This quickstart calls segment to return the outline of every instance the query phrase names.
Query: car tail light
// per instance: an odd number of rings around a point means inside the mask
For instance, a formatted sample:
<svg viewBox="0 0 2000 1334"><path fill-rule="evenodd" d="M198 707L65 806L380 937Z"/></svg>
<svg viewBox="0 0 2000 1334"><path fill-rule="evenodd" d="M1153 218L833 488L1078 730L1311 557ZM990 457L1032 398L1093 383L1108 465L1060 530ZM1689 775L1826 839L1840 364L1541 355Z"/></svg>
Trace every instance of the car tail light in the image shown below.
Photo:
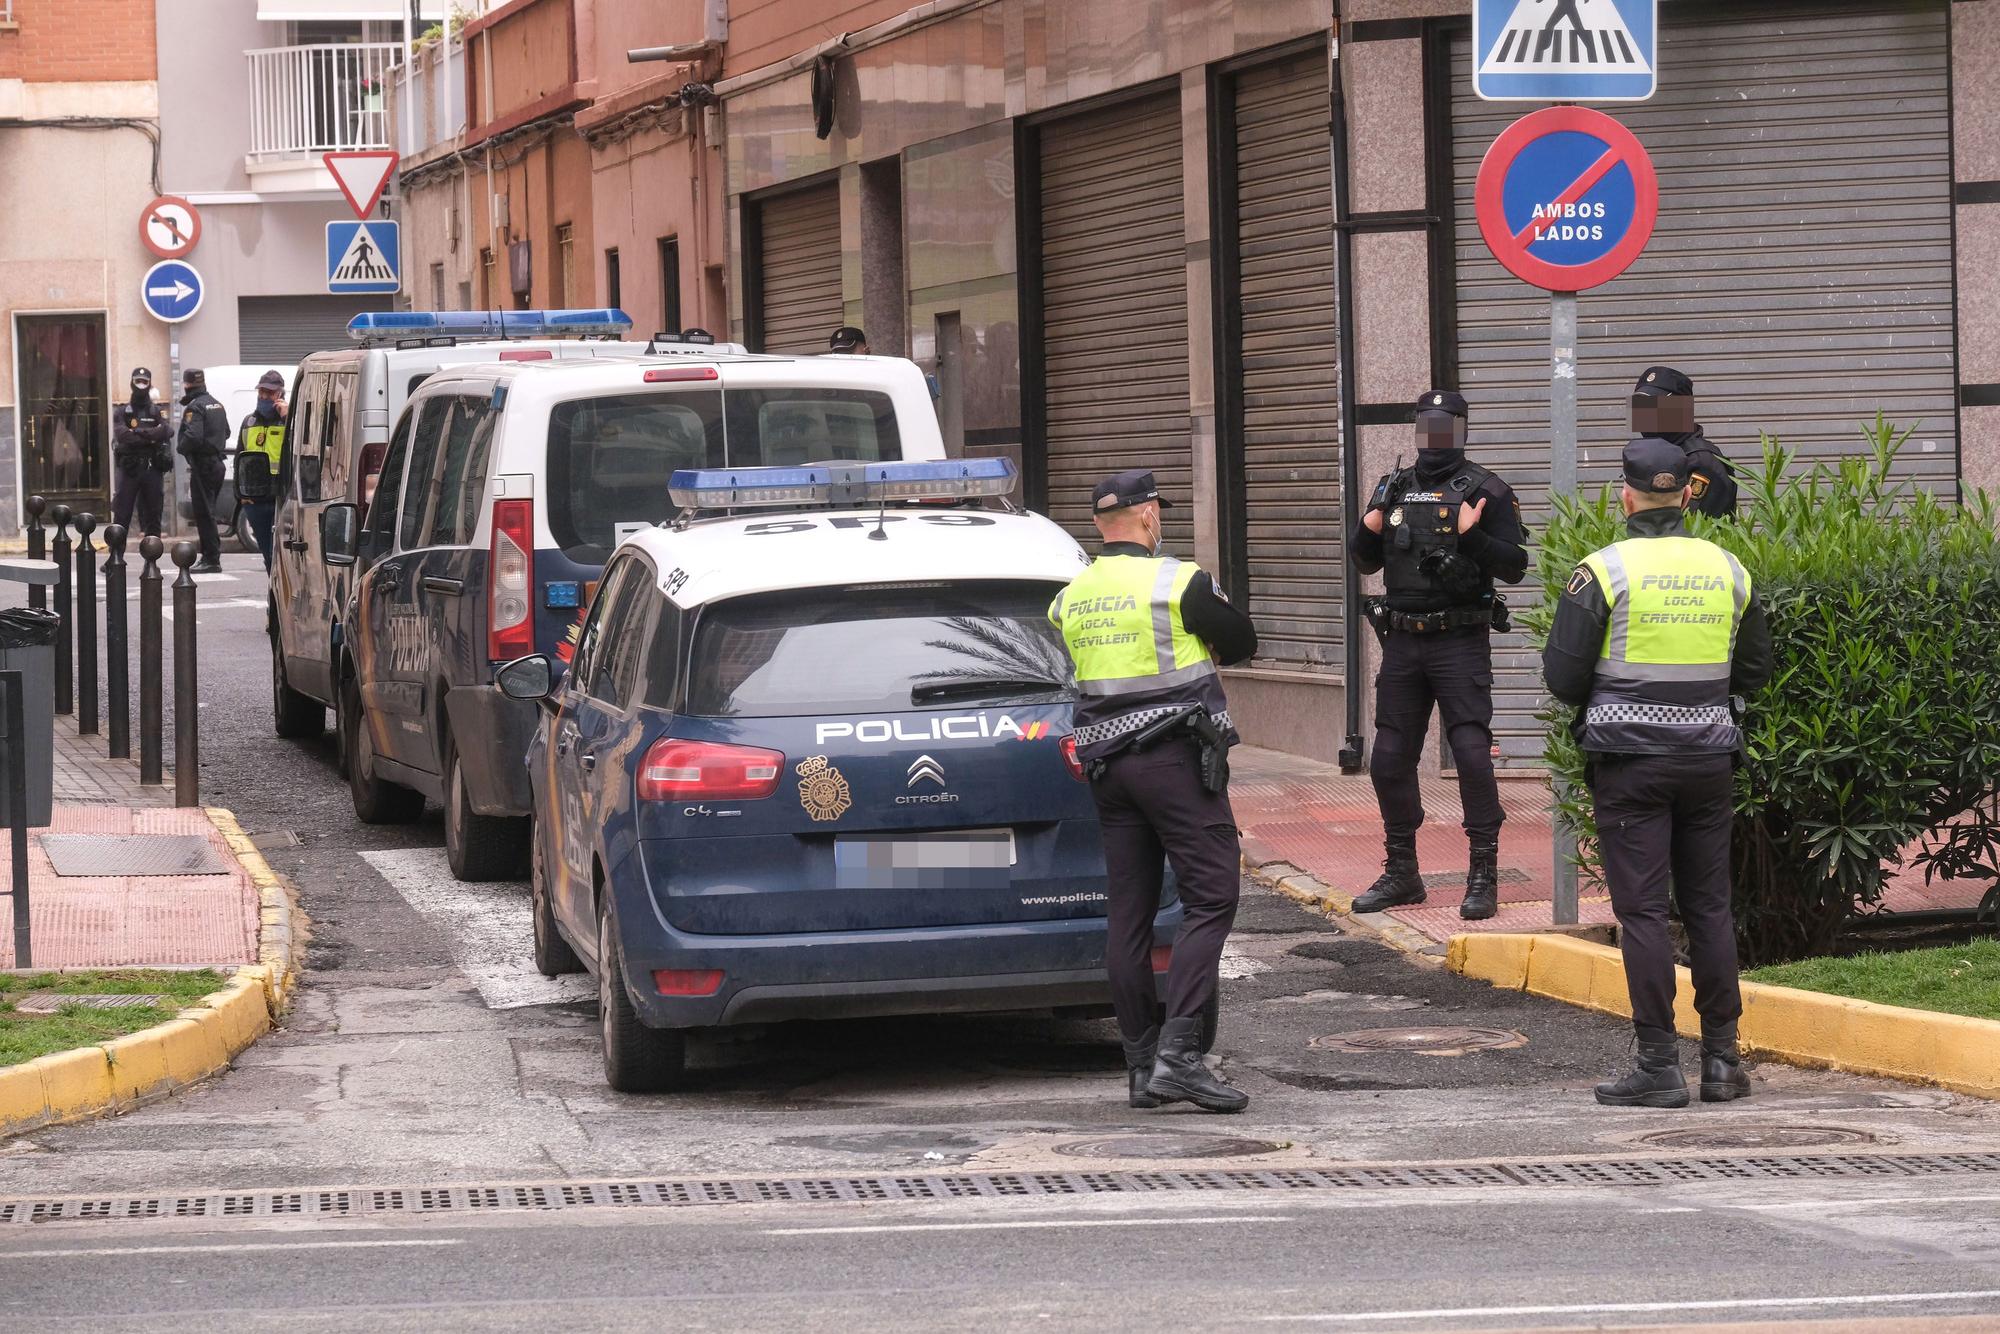
<svg viewBox="0 0 2000 1334"><path fill-rule="evenodd" d="M503 361L530 361L549 360L554 357L550 349L509 349L499 352L499 359Z"/></svg>
<svg viewBox="0 0 2000 1334"><path fill-rule="evenodd" d="M533 576L533 501L526 499L494 501L488 584L488 650L491 661L502 662L534 652L531 591Z"/></svg>
<svg viewBox="0 0 2000 1334"><path fill-rule="evenodd" d="M663 996L698 997L712 996L719 990L724 978L724 970L666 969L654 971L652 975L656 991Z"/></svg>
<svg viewBox="0 0 2000 1334"><path fill-rule="evenodd" d="M652 383L699 381L714 381L719 379L719 369L710 365L696 366L679 366L654 368L644 371L643 382Z"/></svg>
<svg viewBox="0 0 2000 1334"><path fill-rule="evenodd" d="M1084 766L1077 753L1077 745L1074 734L1062 736L1059 743L1060 751L1072 778L1082 782L1085 778Z"/></svg>
<svg viewBox="0 0 2000 1334"><path fill-rule="evenodd" d="M758 748L662 737L646 753L637 779L637 793L640 800L652 801L694 799L756 799L770 796L777 788L785 757L782 753Z"/></svg>
<svg viewBox="0 0 2000 1334"><path fill-rule="evenodd" d="M1172 946L1154 946L1151 951L1151 966L1154 973L1166 973L1170 968L1172 950Z"/></svg>
<svg viewBox="0 0 2000 1334"><path fill-rule="evenodd" d="M386 443L377 442L364 445L360 459L361 484L357 520L365 521L368 509L375 495L386 453Z"/></svg>

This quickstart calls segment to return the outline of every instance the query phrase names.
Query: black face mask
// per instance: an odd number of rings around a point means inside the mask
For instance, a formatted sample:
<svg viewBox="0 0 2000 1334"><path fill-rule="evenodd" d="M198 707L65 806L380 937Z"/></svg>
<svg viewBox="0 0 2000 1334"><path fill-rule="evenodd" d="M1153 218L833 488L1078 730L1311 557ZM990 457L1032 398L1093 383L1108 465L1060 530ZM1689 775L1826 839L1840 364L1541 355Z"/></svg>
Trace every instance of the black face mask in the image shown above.
<svg viewBox="0 0 2000 1334"><path fill-rule="evenodd" d="M134 385L132 389L131 403L136 410L143 412L150 410L152 403L150 388L142 386Z"/></svg>
<svg viewBox="0 0 2000 1334"><path fill-rule="evenodd" d="M1458 469L1465 460L1465 449L1461 446L1441 449L1424 448L1419 451L1415 467L1419 480L1427 484L1442 481Z"/></svg>

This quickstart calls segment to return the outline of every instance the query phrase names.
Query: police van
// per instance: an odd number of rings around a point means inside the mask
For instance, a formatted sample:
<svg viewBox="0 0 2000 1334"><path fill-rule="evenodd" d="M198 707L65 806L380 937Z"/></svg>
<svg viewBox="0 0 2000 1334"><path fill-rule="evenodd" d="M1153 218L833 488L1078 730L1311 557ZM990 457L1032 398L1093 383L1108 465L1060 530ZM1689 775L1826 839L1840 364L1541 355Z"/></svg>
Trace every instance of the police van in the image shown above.
<svg viewBox="0 0 2000 1334"><path fill-rule="evenodd" d="M689 1030L781 1020L942 1012L1106 1008L1104 863L1096 813L1072 740L1073 680L1065 647L1046 614L1053 596L1089 562L1074 540L1047 518L988 503L1013 489L1012 464L991 460L679 472L670 482L679 520L628 537L609 562L562 679L544 654L503 666L501 688L544 705L528 761L535 807L532 883L535 961L549 975L588 969L598 979L607 1080L620 1091L672 1089L682 1079ZM1156 922L1154 968L1161 971L1180 912L1169 881Z"/></svg>
<svg viewBox="0 0 2000 1334"><path fill-rule="evenodd" d="M512 360L441 368L414 393L389 439L373 505L363 520L356 504L328 506L326 558L353 571L353 589L330 680L355 811L366 822L416 819L428 799L444 806L446 851L454 874L471 881L525 876L531 795L523 762L537 712L493 688L494 666L519 656L561 651L607 559L622 538L676 516L668 481L677 469L800 463L819 458L858 462L942 459L943 447L923 376L902 359L752 356L721 349L684 347L674 354L593 360Z"/></svg>

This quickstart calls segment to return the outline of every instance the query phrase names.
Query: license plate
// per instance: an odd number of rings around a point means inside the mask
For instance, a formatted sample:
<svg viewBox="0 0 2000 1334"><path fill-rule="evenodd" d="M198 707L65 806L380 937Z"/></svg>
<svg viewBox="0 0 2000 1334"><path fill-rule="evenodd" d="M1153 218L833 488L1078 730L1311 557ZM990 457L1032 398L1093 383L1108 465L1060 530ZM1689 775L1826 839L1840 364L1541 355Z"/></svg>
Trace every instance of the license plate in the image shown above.
<svg viewBox="0 0 2000 1334"><path fill-rule="evenodd" d="M947 884L963 876L1003 875L1017 863L1013 829L945 831L917 834L844 836L836 838L834 846L836 873L842 887L913 887L920 882L933 884L940 876Z"/></svg>

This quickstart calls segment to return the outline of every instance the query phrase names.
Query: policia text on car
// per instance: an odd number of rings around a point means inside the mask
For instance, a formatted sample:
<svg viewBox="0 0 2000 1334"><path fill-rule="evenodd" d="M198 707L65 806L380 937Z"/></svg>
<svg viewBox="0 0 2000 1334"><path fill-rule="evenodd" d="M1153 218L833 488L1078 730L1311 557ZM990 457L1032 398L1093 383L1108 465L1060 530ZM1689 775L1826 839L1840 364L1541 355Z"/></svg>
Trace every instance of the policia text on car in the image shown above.
<svg viewBox="0 0 2000 1334"><path fill-rule="evenodd" d="M1079 700L1075 712L1075 738L1101 818L1109 900L1106 959L1128 1067L1130 1104L1141 1108L1184 1099L1210 1111L1241 1111L1248 1097L1219 1080L1203 1063L1202 1016L1218 1004L1218 962L1237 907L1241 871L1239 837L1227 796L1226 748L1236 740L1216 665L1248 659L1257 647L1250 617L1232 607L1195 563L1158 555L1163 505L1151 472L1130 470L1103 481L1094 490L1092 512L1105 544L1098 559L1059 594L1048 611L1074 662ZM1162 1028L1149 950L1163 882L1163 856L1173 864L1184 918L1171 952Z"/></svg>
<svg viewBox="0 0 2000 1334"><path fill-rule="evenodd" d="M1726 550L1686 534L1682 508L1690 498L1688 455L1672 441L1641 437L1626 445L1623 460L1627 538L1591 554L1577 567L1560 599L1543 658L1549 692L1580 710L1573 726L1585 753L1604 870L1617 920L1638 1046L1637 1069L1595 1089L1598 1101L1609 1105L1686 1106L1690 1097L1679 1065L1674 1020L1675 970L1668 926L1669 884L1686 930L1702 1041L1701 1098L1719 1102L1748 1095L1751 1087L1738 1062L1737 1022L1741 1012L1729 876L1735 760L1741 749L1740 695L1765 685L1773 672L1770 635L1749 574Z"/></svg>
<svg viewBox="0 0 2000 1334"><path fill-rule="evenodd" d="M1382 660L1376 683L1376 727L1370 768L1385 829L1385 872L1353 905L1363 912L1422 902L1426 896L1418 868L1416 837L1424 818L1416 769L1435 703L1458 774L1471 861L1461 915L1469 919L1490 918L1497 910L1498 841L1503 817L1492 761L1491 630L1507 628L1506 604L1494 592L1494 579L1518 584L1527 568L1526 538L1518 502L1506 482L1466 458L1467 404L1454 392L1433 389L1416 402L1417 461L1381 479L1349 544L1362 573L1383 572L1386 596L1369 600L1368 615L1382 641Z"/></svg>

